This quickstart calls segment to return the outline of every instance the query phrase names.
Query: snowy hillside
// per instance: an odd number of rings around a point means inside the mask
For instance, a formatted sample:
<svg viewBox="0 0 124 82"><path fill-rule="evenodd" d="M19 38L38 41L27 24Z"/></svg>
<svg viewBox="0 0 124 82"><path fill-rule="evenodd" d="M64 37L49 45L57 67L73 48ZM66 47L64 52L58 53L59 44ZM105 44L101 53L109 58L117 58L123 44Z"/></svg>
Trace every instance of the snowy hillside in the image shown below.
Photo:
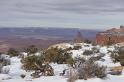
<svg viewBox="0 0 124 82"><path fill-rule="evenodd" d="M7 55L3 55L5 54L1 55L1 57L3 57L9 60L10 60L10 65L5 66L2 68L2 72L0 74L0 82L67 82L67 77L65 76L60 76L60 73L62 73L64 69L68 69L69 68L67 64L60 64L52 63L50 64L54 70L54 74L56 75L52 76L42 76L39 78L33 78L29 75L33 72L25 71L22 67L21 58L19 57L10 57ZM74 58L77 57L81 57L87 59L91 57L92 56L88 56L84 55L85 50L92 50L94 48L98 50L99 50L99 52L95 52L93 53L93 57L98 56L100 55L98 54L104 54L104 55L101 60L95 61L99 64L102 65L107 66L107 70L108 69L112 67L121 66L120 63L113 63L113 62L110 56L110 51L114 51L115 49L115 47L113 46L108 46L110 47L105 46L101 47L102 46L94 46L90 44L80 43L82 44L73 44L65 43L67 49L67 46L70 47L74 48L74 46L81 46L81 48L80 49L72 50L68 51L72 53L72 57ZM95 77L97 78L93 78L86 80L76 80L76 82L114 82L118 81L119 82L123 82L124 80L124 71L122 71L122 75L112 75L108 74L106 79L102 79ZM24 78L19 77L24 74L25 75L27 76ZM59 46L58 44L56 45L60 47L61 47L61 45ZM63 48L63 43L62 46Z"/></svg>

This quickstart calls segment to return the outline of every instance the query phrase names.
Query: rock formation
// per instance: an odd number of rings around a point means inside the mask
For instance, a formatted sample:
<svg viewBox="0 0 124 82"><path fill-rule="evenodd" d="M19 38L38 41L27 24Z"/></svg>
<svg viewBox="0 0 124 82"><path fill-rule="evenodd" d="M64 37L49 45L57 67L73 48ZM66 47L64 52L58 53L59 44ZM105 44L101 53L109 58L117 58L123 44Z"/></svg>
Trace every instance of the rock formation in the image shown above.
<svg viewBox="0 0 124 82"><path fill-rule="evenodd" d="M83 42L83 38L81 32L78 31L74 39L75 44L76 43L80 43Z"/></svg>

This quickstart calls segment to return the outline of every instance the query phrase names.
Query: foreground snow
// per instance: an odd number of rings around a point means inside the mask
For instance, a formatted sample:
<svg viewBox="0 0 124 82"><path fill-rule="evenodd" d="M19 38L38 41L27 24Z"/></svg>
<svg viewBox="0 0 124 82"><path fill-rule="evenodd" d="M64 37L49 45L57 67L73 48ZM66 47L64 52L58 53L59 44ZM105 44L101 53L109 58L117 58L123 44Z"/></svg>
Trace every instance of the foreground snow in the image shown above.
<svg viewBox="0 0 124 82"><path fill-rule="evenodd" d="M11 63L11 65L5 66L4 65L3 71L9 69L10 69L9 73L7 74L0 74L0 82L67 82L67 78L63 76L59 76L60 72L61 74L63 70L68 68L69 67L65 64L55 64L51 63L50 65L52 66L54 70L55 76L43 76L39 78L34 79L31 77L30 76L31 72L27 72L21 68L22 66L21 59L17 57L12 57L11 59L10 57ZM113 63L110 57L110 53L109 55L108 51L113 51L114 49L114 47L113 46L108 48L105 46L103 47L97 46L95 47L99 48L100 53L102 53L106 55L102 58L106 61L98 61L99 64L107 66L107 67L120 66L120 63ZM107 78L103 79L96 78L92 78L87 80L78 80L75 82L118 82L116 81L121 82L123 82L124 80L124 73L121 74L123 75L118 76L108 75ZM85 50L91 50L94 46L86 44L81 44L82 48L78 50L71 50L72 54L73 52L72 56L74 57L78 56L82 57L84 56L83 53ZM21 74L25 74L26 76L23 80L20 76ZM73 47L72 45L68 45L66 46Z"/></svg>
<svg viewBox="0 0 124 82"><path fill-rule="evenodd" d="M58 82L66 82L66 78L59 76L60 73L62 73L62 70L67 69L67 65L65 64L53 64L52 62L51 66L53 67L55 74L55 76L51 76L47 77L44 76L40 78L34 79L31 77L30 76L31 73L29 72L27 72L21 68L22 65L20 60L22 60L20 58L16 57L12 57L11 59L10 57L11 63L11 65L5 66L4 66L3 70L10 69L9 73L7 74L0 74L0 82L24 82L28 81L37 82L52 82L52 81L56 82L60 81ZM25 79L23 79L19 76L22 74L25 74L26 75Z"/></svg>
<svg viewBox="0 0 124 82"><path fill-rule="evenodd" d="M13 79L5 80L0 81L1 82L31 82L29 81L34 82L66 82L66 79L62 77L58 76L51 76L47 77L42 77L35 79L25 79L17 78Z"/></svg>
<svg viewBox="0 0 124 82"><path fill-rule="evenodd" d="M67 82L67 78L66 78L59 76L51 76L47 77L42 77L35 79L25 79L17 78L6 80L0 80L0 82ZM124 80L124 73L123 75L117 76L108 75L108 77L107 78L102 80L103 79L95 78L94 78L86 80L78 80L75 82L123 82ZM1 74L0 76L1 78ZM5 76L4 75L4 77L5 77Z"/></svg>

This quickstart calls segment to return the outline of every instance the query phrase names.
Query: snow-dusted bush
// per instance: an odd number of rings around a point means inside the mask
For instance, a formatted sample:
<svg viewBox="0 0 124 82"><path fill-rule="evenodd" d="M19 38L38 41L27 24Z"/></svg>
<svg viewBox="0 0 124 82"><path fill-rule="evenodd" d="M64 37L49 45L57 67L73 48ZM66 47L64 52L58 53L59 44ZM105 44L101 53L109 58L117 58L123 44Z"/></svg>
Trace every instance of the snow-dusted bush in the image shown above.
<svg viewBox="0 0 124 82"><path fill-rule="evenodd" d="M66 65L67 64L71 66L73 66L75 62L76 61L72 58L70 58L66 61Z"/></svg>
<svg viewBox="0 0 124 82"><path fill-rule="evenodd" d="M75 58L74 59L73 68L77 68L81 66L80 65L84 63L85 61L86 63L86 59L81 57L77 57Z"/></svg>
<svg viewBox="0 0 124 82"><path fill-rule="evenodd" d="M19 53L16 49L12 48L10 48L7 53L9 55L12 57L14 56L18 56L19 54Z"/></svg>
<svg viewBox="0 0 124 82"><path fill-rule="evenodd" d="M78 78L78 73L76 69L70 68L68 72L68 77L67 82L75 82L79 77Z"/></svg>
<svg viewBox="0 0 124 82"><path fill-rule="evenodd" d="M99 53L99 49L95 47L92 48L92 49L94 53Z"/></svg>
<svg viewBox="0 0 124 82"><path fill-rule="evenodd" d="M10 59L3 59L2 62L3 66L10 65Z"/></svg>
<svg viewBox="0 0 124 82"><path fill-rule="evenodd" d="M116 52L111 52L111 57L113 62L119 62L118 55L118 53Z"/></svg>
<svg viewBox="0 0 124 82"><path fill-rule="evenodd" d="M93 42L90 40L86 39L85 41L84 39L84 43L91 44Z"/></svg>
<svg viewBox="0 0 124 82"><path fill-rule="evenodd" d="M54 71L52 67L46 62L45 63L44 55L42 54L40 55L31 55L30 57L30 55L23 59L22 58L23 68L27 71L33 71L35 72L31 74L32 77L37 78L41 76L53 76L54 75Z"/></svg>
<svg viewBox="0 0 124 82"><path fill-rule="evenodd" d="M29 46L29 47L24 49L24 50L28 55L37 53L38 52L38 48L34 45L33 45Z"/></svg>
<svg viewBox="0 0 124 82"><path fill-rule="evenodd" d="M10 65L10 60L7 55L0 55L0 73L2 73L7 74L9 71L9 69L3 69L4 66Z"/></svg>
<svg viewBox="0 0 124 82"><path fill-rule="evenodd" d="M115 51L111 52L111 57L114 63L115 62L120 62L121 65L124 66L124 47L121 47L116 50L118 51Z"/></svg>
<svg viewBox="0 0 124 82"><path fill-rule="evenodd" d="M0 74L2 72L2 68L3 68L2 64L0 64Z"/></svg>
<svg viewBox="0 0 124 82"><path fill-rule="evenodd" d="M93 57L95 56L88 58L92 61L97 61L101 59L101 56L99 56Z"/></svg>
<svg viewBox="0 0 124 82"><path fill-rule="evenodd" d="M55 47L57 48L51 48L45 51L44 54L45 57L45 61L52 62L60 64L71 62L72 58L71 53L64 49L59 48Z"/></svg>
<svg viewBox="0 0 124 82"><path fill-rule="evenodd" d="M73 50L78 50L82 48L81 46L75 46L74 45Z"/></svg>
<svg viewBox="0 0 124 82"><path fill-rule="evenodd" d="M94 61L102 60L102 56L103 57L106 55L104 54L100 53L98 54L96 55L98 56L92 56L88 59L90 60L96 62Z"/></svg>
<svg viewBox="0 0 124 82"><path fill-rule="evenodd" d="M91 50L85 50L83 53L83 55L87 55L88 56L93 54L93 51Z"/></svg>
<svg viewBox="0 0 124 82"><path fill-rule="evenodd" d="M5 55L0 55L0 64L4 65L2 66L10 65L10 61L9 56Z"/></svg>
<svg viewBox="0 0 124 82"><path fill-rule="evenodd" d="M2 68L2 69L1 73L6 74L8 74L10 70L10 68L5 66Z"/></svg>
<svg viewBox="0 0 124 82"><path fill-rule="evenodd" d="M36 63L40 65L41 67L44 61L42 57L43 56L39 56L33 55L31 56L27 56L26 58L22 59L23 67L25 70L37 70L37 68L35 64Z"/></svg>
<svg viewBox="0 0 124 82"><path fill-rule="evenodd" d="M87 61L81 65L80 66L78 69L78 71L79 75L78 73L79 79L83 79L87 80L89 78L98 77L99 78L103 78L107 76L106 69L106 67L102 66L98 66L100 65L93 63L95 62L89 61Z"/></svg>
<svg viewBox="0 0 124 82"><path fill-rule="evenodd" d="M100 65L90 60L85 60L79 59L81 60L77 61L76 60L75 67L73 67L73 71L71 70L68 81L71 82L73 82L77 79L82 79L86 80L90 78L98 77L99 78L103 78L107 76L106 69L106 67Z"/></svg>
<svg viewBox="0 0 124 82"><path fill-rule="evenodd" d="M71 47L65 49L68 51L73 50L73 48Z"/></svg>

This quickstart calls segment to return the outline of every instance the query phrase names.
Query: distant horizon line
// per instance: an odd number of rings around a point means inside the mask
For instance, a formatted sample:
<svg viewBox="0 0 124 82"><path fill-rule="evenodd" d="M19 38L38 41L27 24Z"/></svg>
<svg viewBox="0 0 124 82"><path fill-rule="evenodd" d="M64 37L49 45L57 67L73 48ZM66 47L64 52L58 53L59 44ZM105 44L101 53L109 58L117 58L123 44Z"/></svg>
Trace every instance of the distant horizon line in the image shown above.
<svg viewBox="0 0 124 82"><path fill-rule="evenodd" d="M32 28L35 29L36 28L49 29L73 29L86 30L108 30L105 28L85 28L81 27L83 28L79 27L54 27L50 26L52 27L48 26L0 26L0 30L2 28L20 28L18 29L22 28L26 28L24 29L28 28Z"/></svg>

